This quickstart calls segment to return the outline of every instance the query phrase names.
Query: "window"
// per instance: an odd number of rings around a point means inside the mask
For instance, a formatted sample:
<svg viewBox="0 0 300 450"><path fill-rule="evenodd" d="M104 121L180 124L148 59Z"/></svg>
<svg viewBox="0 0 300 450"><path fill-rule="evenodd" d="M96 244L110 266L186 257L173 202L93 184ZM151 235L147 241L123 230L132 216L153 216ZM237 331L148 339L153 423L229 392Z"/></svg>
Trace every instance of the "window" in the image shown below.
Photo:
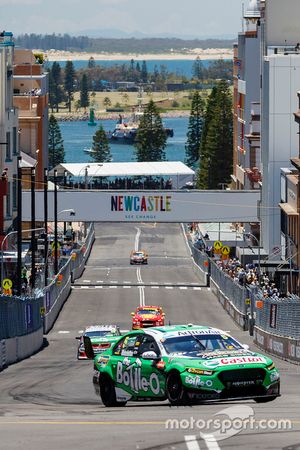
<svg viewBox="0 0 300 450"><path fill-rule="evenodd" d="M17 155L18 154L17 141L17 128L15 127L13 127L12 145L12 149L13 155Z"/></svg>
<svg viewBox="0 0 300 450"><path fill-rule="evenodd" d="M114 349L113 354L117 356L123 356L132 357L137 356L139 348L143 334L139 334L137 335L131 335L125 336L122 340L118 342Z"/></svg>
<svg viewBox="0 0 300 450"><path fill-rule="evenodd" d="M14 210L18 209L17 208L17 175L14 174L13 177L12 194L12 205Z"/></svg>
<svg viewBox="0 0 300 450"><path fill-rule="evenodd" d="M139 351L139 355L141 355L145 352L154 351L158 356L160 353L160 352L157 344L155 340L152 336L146 335L145 336L144 334L143 339L140 345Z"/></svg>
<svg viewBox="0 0 300 450"><path fill-rule="evenodd" d="M7 188L6 205L6 217L11 217L11 197L10 188L11 183L9 181L8 184Z"/></svg>
<svg viewBox="0 0 300 450"><path fill-rule="evenodd" d="M10 161L11 159L11 137L10 132L7 132L6 135L6 160Z"/></svg>

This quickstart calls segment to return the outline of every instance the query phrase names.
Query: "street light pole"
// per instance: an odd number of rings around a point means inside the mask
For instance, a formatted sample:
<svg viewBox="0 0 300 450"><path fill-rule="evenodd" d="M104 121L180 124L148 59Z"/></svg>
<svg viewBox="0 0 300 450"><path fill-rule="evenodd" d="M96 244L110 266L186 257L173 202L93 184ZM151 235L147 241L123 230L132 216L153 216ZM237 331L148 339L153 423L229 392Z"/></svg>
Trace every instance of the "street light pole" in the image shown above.
<svg viewBox="0 0 300 450"><path fill-rule="evenodd" d="M45 286L47 286L48 272L48 260L47 262L48 256L48 169L44 167L44 216L45 232L44 249L45 265L44 270L45 268Z"/></svg>
<svg viewBox="0 0 300 450"><path fill-rule="evenodd" d="M258 281L260 284L261 268L261 258L260 249L260 245L259 241L256 236L249 232L244 232L243 235L246 236L253 238L256 242L258 247Z"/></svg>
<svg viewBox="0 0 300 450"><path fill-rule="evenodd" d="M64 174L63 185L64 189L66 189L67 179L67 170L64 170ZM63 231L65 237L66 234L66 221L64 221L64 227Z"/></svg>
<svg viewBox="0 0 300 450"><path fill-rule="evenodd" d="M22 263L22 175L21 160L22 160L21 156L18 156L17 161L17 219L16 217L17 223L17 278L16 276L17 282L17 295L20 296L21 294L21 285ZM2 273L3 271L3 252L2 254ZM3 273L0 274L3 276Z"/></svg>
<svg viewBox="0 0 300 450"><path fill-rule="evenodd" d="M36 268L35 259L36 245L35 234L33 230L31 233L31 286L33 290L35 288ZM35 169L33 166L31 169L31 229L34 230L35 228Z"/></svg>
<svg viewBox="0 0 300 450"><path fill-rule="evenodd" d="M54 274L55 276L58 272L58 231L57 202L57 170L54 170Z"/></svg>

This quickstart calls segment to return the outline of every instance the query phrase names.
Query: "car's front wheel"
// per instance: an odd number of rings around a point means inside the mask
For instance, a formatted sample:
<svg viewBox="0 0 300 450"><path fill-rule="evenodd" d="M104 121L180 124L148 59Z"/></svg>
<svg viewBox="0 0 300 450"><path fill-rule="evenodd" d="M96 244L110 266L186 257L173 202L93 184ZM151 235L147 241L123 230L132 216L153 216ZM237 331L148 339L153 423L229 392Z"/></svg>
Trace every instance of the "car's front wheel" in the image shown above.
<svg viewBox="0 0 300 450"><path fill-rule="evenodd" d="M166 382L166 392L168 399L171 404L172 405L176 406L180 405L184 405L188 403L188 397L185 388L183 387L180 375L177 371L173 371L168 374Z"/></svg>
<svg viewBox="0 0 300 450"><path fill-rule="evenodd" d="M117 402L116 398L115 387L113 382L111 378L107 375L101 375L100 378L99 382L100 388L100 394L103 404L107 407L114 407L119 406L121 407L126 405L126 402Z"/></svg>

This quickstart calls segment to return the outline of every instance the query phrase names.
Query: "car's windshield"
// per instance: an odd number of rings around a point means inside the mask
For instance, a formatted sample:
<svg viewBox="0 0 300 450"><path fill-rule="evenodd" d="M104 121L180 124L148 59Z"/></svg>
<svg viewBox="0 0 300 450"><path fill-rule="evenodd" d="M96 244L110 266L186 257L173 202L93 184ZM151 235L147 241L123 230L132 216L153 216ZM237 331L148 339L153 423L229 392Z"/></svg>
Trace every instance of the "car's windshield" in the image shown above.
<svg viewBox="0 0 300 450"><path fill-rule="evenodd" d="M218 351L229 351L242 349L243 347L231 337L224 335L204 335L190 334L188 335L171 337L167 338L162 342L165 349L168 354L180 353L181 354L196 355L200 353Z"/></svg>
<svg viewBox="0 0 300 450"><path fill-rule="evenodd" d="M139 310L135 313L138 315L145 315L149 314L154 315L158 315L160 314L159 311L152 309L142 309L144 310Z"/></svg>
<svg viewBox="0 0 300 450"><path fill-rule="evenodd" d="M141 252L136 252L132 255L139 257L143 257L145 255Z"/></svg>
<svg viewBox="0 0 300 450"><path fill-rule="evenodd" d="M115 333L111 330L98 330L94 331L89 331L85 333L85 336L92 337L101 337L109 335L114 335Z"/></svg>

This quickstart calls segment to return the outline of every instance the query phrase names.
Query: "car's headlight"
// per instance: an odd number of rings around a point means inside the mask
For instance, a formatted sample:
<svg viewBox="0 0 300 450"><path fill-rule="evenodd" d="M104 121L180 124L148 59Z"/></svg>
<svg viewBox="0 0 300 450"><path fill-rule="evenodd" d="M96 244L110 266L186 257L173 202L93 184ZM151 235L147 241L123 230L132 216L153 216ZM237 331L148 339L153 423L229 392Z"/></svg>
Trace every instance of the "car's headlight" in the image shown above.
<svg viewBox="0 0 300 450"><path fill-rule="evenodd" d="M189 368L185 370L188 370L186 371L192 374L200 375L204 375L209 376L213 375L214 371L209 370L205 370L194 368Z"/></svg>
<svg viewBox="0 0 300 450"><path fill-rule="evenodd" d="M273 370L275 367L274 363L273 363L268 366L267 367L268 370Z"/></svg>

